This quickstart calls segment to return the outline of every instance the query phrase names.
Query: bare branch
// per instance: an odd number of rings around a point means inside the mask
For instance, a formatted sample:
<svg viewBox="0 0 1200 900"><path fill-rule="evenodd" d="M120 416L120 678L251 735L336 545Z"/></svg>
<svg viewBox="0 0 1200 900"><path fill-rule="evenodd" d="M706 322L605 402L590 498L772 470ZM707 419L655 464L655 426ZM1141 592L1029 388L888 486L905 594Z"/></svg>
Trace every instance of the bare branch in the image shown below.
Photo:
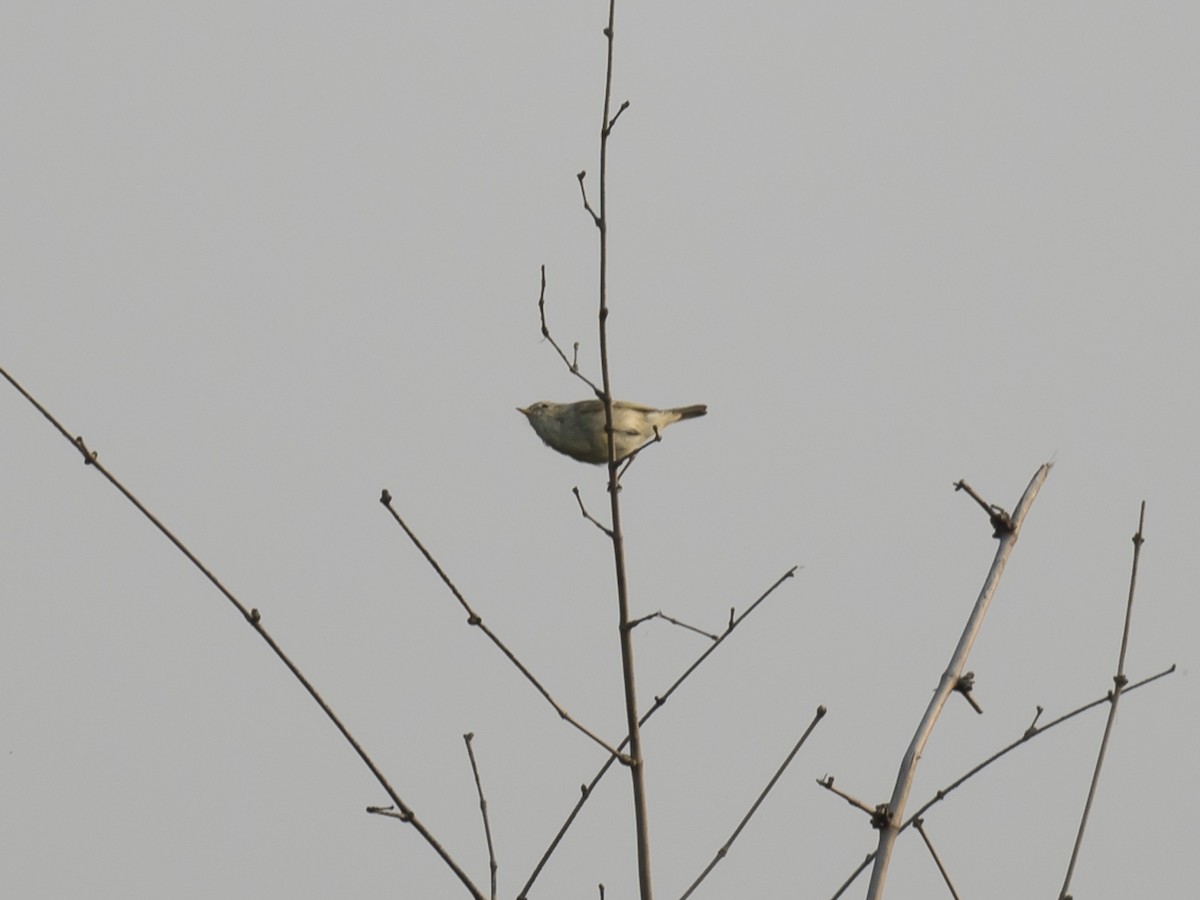
<svg viewBox="0 0 1200 900"><path fill-rule="evenodd" d="M490 900L496 900L497 894L497 875L498 865L496 860L487 809L487 803L483 791L479 772L472 742L474 737L474 733L468 733L463 736L466 746L479 800L482 819L488 851L490 876Z"/></svg>
<svg viewBox="0 0 1200 900"><path fill-rule="evenodd" d="M953 885L948 873L945 868L930 839L923 826L923 820L919 818L913 820L913 824L921 836L925 843L954 900L960 900L959 895Z"/></svg>
<svg viewBox="0 0 1200 900"><path fill-rule="evenodd" d="M4 369L0 367L0 374L50 422L68 442L82 453L86 464L92 466L114 487L180 551L234 607L288 669L342 735L393 802L397 818L413 826L426 842L442 859L476 900L484 900L483 895L464 871L404 802L372 759L321 695L264 627L261 613L256 609L248 609L185 544L98 460L98 454L88 449L82 437L72 437L53 415L28 392Z"/></svg>
<svg viewBox="0 0 1200 900"><path fill-rule="evenodd" d="M1000 540L993 563L952 656L904 756L880 831L878 848L867 896L869 900L881 900L892 851L903 820L904 811L922 753L946 701L959 682L972 646L981 628L1007 562L1015 545L1024 519L1049 473L1051 466L1048 462L1039 467L1026 489L1011 517L992 512L991 519ZM970 489L960 480L959 489ZM971 492L982 505L982 500Z"/></svg>
<svg viewBox="0 0 1200 900"><path fill-rule="evenodd" d="M808 737L827 712L826 706L821 705L817 709L814 717L786 758L723 846L719 849L714 857L692 884L681 896L680 900L686 900L725 856L741 832L783 774Z"/></svg>
<svg viewBox="0 0 1200 900"><path fill-rule="evenodd" d="M611 538L612 534L611 530L605 526L592 516L587 510L582 500L578 486L574 486L572 490L584 518L588 520L608 537Z"/></svg>
<svg viewBox="0 0 1200 900"><path fill-rule="evenodd" d="M580 187L583 205L586 211L591 215L593 222L597 227L601 227L601 219L591 206L586 191L584 182L586 177L586 170L581 170L577 175L577 179Z"/></svg>
<svg viewBox="0 0 1200 900"><path fill-rule="evenodd" d="M817 783L832 793L846 801L848 804L864 812L873 819L876 817L879 811L878 807L873 807L836 787L835 788L834 777L830 775L826 775L823 779L817 779Z"/></svg>
<svg viewBox="0 0 1200 900"><path fill-rule="evenodd" d="M725 640L742 621L753 612L785 581L794 576L797 567L793 566L756 599L739 617L731 620L725 632L692 663L661 696L656 696L653 706L642 716L640 724L644 725L666 701L683 683ZM616 760L615 757L609 757L589 783L581 786L581 796L539 860L527 881L518 895L518 900L526 900L529 891L576 818L594 789ZM627 738L619 745L622 749L629 743Z"/></svg>
<svg viewBox="0 0 1200 900"><path fill-rule="evenodd" d="M837 900L844 895L846 891L863 871L872 863L876 856L874 851L866 855L863 861L832 896L831 900Z"/></svg>
<svg viewBox="0 0 1200 900"><path fill-rule="evenodd" d="M713 641L719 640L719 636L705 631L699 628L666 615L660 611L655 612L631 621L629 626L633 628L645 622L655 619L661 619L671 624L704 636Z"/></svg>
<svg viewBox="0 0 1200 900"><path fill-rule="evenodd" d="M381 492L380 501L389 511L413 544L421 553L468 614L467 624L478 628L517 668L562 718L625 764L629 764L628 758L570 715L551 695L548 691L532 673L483 621L481 616L474 610L440 565L393 507L391 494L386 489Z"/></svg>
<svg viewBox="0 0 1200 900"><path fill-rule="evenodd" d="M541 285L538 303L542 336L549 341L570 372L590 387L597 397L601 396L601 391L595 384L580 371L578 361L579 343L575 342L572 360L568 358L551 333L547 323L545 311L546 271L544 264L541 268Z"/></svg>
<svg viewBox="0 0 1200 900"><path fill-rule="evenodd" d="M1134 547L1126 609L1116 674L1113 679L1114 687L1110 695L1111 702L1089 790L1060 896L1064 900L1069 898L1069 888L1077 862L1092 805L1095 797L1109 742L1115 722L1117 710L1122 693L1127 683L1127 678L1124 671L1130 631L1133 606L1141 548L1144 541L1143 533L1145 513L1145 500L1141 505L1138 528L1132 539Z"/></svg>

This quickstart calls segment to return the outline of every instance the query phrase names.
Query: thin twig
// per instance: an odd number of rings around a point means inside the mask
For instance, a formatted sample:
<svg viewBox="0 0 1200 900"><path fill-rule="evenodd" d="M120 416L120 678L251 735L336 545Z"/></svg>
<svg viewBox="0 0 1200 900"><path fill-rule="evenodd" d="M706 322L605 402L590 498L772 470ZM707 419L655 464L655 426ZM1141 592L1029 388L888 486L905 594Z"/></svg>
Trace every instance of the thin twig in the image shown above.
<svg viewBox="0 0 1200 900"><path fill-rule="evenodd" d="M586 170L581 170L576 176L580 187L582 200L584 208L591 216L595 225L599 228L602 221L591 206L587 195L585 186Z"/></svg>
<svg viewBox="0 0 1200 900"><path fill-rule="evenodd" d="M1011 517L1005 516L1003 521L992 511L991 518L999 543L994 560L957 645L907 749L899 769L893 791L880 825L879 842L867 896L868 900L878 900L882 897L891 856L903 819L906 804L924 748L948 698L958 683L975 640L981 628L1005 567L1018 538L1021 526L1051 468L1050 463L1041 465L1028 485ZM973 497L987 508L980 498L971 491ZM959 482L960 489L967 489L964 482Z"/></svg>
<svg viewBox="0 0 1200 900"><path fill-rule="evenodd" d="M676 626L706 637L713 641L719 640L719 636L708 632L700 628L681 621L665 614L660 611L655 612L631 621L629 626L633 628L643 623L653 619L661 619Z"/></svg>
<svg viewBox="0 0 1200 900"><path fill-rule="evenodd" d="M442 859L476 900L484 900L484 896L467 875L401 798L372 759L313 685L268 632L262 622L262 616L258 609L248 609L185 544L98 460L98 453L89 449L81 436L72 437L53 415L28 392L4 369L0 367L0 374L46 418L72 446L82 453L86 465L92 466L111 484L183 554L233 606L266 643L277 657L288 669L339 731L393 802L399 812L396 817L413 826L426 842Z"/></svg>
<svg viewBox="0 0 1200 900"><path fill-rule="evenodd" d="M826 774L825 778L817 779L817 783L825 789L846 801L848 804L864 812L873 818L878 812L878 808L871 806L859 799L836 787L835 788L834 777Z"/></svg>
<svg viewBox="0 0 1200 900"><path fill-rule="evenodd" d="M1126 686L1125 663L1128 646L1140 553L1144 538L1143 533L1145 513L1145 500L1141 505L1137 532L1132 539L1134 547L1124 624L1116 674L1113 679L1114 687L1110 695L1111 702L1092 778L1060 896L1061 900L1069 900L1069 889L1082 844L1089 816L1097 790L1120 699Z"/></svg>
<svg viewBox="0 0 1200 900"><path fill-rule="evenodd" d="M582 500L578 486L574 486L572 490L584 518L588 520L607 536L611 539L612 535L611 530L596 519L588 512Z"/></svg>
<svg viewBox="0 0 1200 900"><path fill-rule="evenodd" d="M388 510L414 545L418 549L468 614L467 625L478 627L526 678L562 718L611 754L615 754L622 763L629 764L629 758L611 746L604 740L573 717L562 705L558 703L541 683L507 646L486 624L468 602L437 561L394 508L390 494L385 488L381 494L380 501Z"/></svg>
<svg viewBox="0 0 1200 900"><path fill-rule="evenodd" d="M552 335L547 323L545 310L546 275L545 264L541 268L541 286L538 303L539 312L541 323L541 332L544 338L549 341L570 372L589 386L598 398L601 394L600 389L580 371L578 360L579 343L574 343L574 357L570 360Z"/></svg>
<svg viewBox="0 0 1200 900"><path fill-rule="evenodd" d="M949 875L923 826L924 824L922 819L918 818L913 820L913 824L922 838L926 846L945 882L946 885L954 900L960 900L959 894L954 887Z"/></svg>
<svg viewBox="0 0 1200 900"><path fill-rule="evenodd" d="M484 795L479 772L472 742L474 737L474 733L468 733L463 735L466 746L480 804L481 815L484 828L489 860L490 880L490 900L496 900L497 894L497 875L498 865L495 855L487 808L487 802Z"/></svg>
<svg viewBox="0 0 1200 900"><path fill-rule="evenodd" d="M680 900L686 900L726 855L741 832L786 770L811 733L827 712L826 706L822 705L817 708L815 716L783 762L722 847L718 850L714 857L686 891L681 896Z"/></svg>
<svg viewBox="0 0 1200 900"><path fill-rule="evenodd" d="M866 855L862 862L838 889L830 900L838 900L852 884L866 869L876 857L876 852L874 851Z"/></svg>
<svg viewBox="0 0 1200 900"><path fill-rule="evenodd" d="M793 566L756 599L739 617L731 619L726 630L715 643L706 648L661 696L656 696L654 703L641 719L642 726L664 705L667 700L698 667L716 650L742 621L753 612L787 580L795 575L797 567ZM617 759L609 757L589 783L581 786L581 795L545 851L518 895L518 900L526 900L529 891L597 785ZM628 743L628 737L619 745L623 749Z"/></svg>

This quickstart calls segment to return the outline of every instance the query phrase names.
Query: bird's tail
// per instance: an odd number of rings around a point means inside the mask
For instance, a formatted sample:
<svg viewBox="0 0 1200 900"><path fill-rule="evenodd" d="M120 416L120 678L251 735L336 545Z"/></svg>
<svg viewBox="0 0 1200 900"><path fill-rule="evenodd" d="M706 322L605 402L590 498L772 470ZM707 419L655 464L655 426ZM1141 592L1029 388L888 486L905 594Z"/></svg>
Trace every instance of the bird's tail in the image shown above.
<svg viewBox="0 0 1200 900"><path fill-rule="evenodd" d="M702 416L707 413L707 406L703 404L699 404L673 409L672 412L678 415L681 420Z"/></svg>

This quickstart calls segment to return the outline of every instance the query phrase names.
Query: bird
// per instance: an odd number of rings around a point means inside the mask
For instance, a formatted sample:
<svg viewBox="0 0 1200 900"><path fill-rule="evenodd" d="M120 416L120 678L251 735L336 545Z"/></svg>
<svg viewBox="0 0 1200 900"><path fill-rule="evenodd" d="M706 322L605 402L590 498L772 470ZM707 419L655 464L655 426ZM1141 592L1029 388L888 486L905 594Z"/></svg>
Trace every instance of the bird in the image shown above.
<svg viewBox="0 0 1200 900"><path fill-rule="evenodd" d="M600 398L570 403L539 401L518 410L525 416L534 430L547 446L578 461L593 464L604 464L609 461L604 406ZM666 409L659 409L631 402L613 400L613 436L615 461L624 459L649 442L656 440L666 427L678 421L702 416L707 413L707 406L702 404Z"/></svg>

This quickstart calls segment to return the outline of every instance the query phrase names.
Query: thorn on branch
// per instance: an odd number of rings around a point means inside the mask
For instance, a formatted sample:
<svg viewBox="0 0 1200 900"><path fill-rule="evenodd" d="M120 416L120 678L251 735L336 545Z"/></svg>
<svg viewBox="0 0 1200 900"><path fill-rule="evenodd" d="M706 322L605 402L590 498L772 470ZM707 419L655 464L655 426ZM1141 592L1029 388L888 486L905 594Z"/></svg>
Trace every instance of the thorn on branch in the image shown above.
<svg viewBox="0 0 1200 900"><path fill-rule="evenodd" d="M1037 705L1034 719L1024 733L1025 738L1031 737L1036 734L1039 730L1037 723L1045 709L1041 705Z"/></svg>

